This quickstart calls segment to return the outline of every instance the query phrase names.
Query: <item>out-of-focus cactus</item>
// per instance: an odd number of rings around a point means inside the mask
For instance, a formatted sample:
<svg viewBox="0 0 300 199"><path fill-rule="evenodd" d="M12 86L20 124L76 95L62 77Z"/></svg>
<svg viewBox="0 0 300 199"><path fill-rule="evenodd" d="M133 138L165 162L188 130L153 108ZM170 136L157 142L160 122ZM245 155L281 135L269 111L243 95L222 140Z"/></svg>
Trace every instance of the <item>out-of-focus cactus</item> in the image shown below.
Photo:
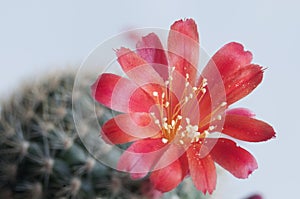
<svg viewBox="0 0 300 199"><path fill-rule="evenodd" d="M127 174L121 173L98 162L87 152L77 134L72 114L72 92L75 74L65 72L58 75L53 75L36 83L31 83L17 92L8 100L1 104L0 125L0 198L8 199L13 198L31 199L48 198L78 198L82 199L103 198L151 198L202 198L201 193L197 192L189 180L185 181L175 190L162 196L160 192L153 189L148 178L136 181L131 180ZM100 124L111 117L111 111L95 103L90 96L89 86L94 80L87 77L86 81L80 82L82 88L79 93L75 93L73 103L79 103L87 109L95 109ZM88 118L84 118L77 127L83 132L87 139L96 139L94 135L99 136L99 124L92 123Z"/></svg>

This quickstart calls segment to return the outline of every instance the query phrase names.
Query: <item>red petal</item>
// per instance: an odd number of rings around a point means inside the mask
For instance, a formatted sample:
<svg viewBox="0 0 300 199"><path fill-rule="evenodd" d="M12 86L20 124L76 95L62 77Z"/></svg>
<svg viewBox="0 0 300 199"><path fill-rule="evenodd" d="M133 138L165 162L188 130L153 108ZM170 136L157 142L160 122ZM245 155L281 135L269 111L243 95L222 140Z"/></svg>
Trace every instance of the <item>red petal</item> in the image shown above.
<svg viewBox="0 0 300 199"><path fill-rule="evenodd" d="M122 68L129 78L133 80L137 85L142 86L146 84L152 84L152 83L161 85L165 84L162 78L154 69L154 68L138 55L132 51L126 48L122 48L118 50L117 51L118 61L120 64Z"/></svg>
<svg viewBox="0 0 300 199"><path fill-rule="evenodd" d="M168 41L169 63L170 66L175 66L176 70L185 78L188 73L190 77L190 82L193 83L197 74L197 70L199 57L199 37L196 23L191 19L187 19L185 20L180 20L175 22L171 27L169 34Z"/></svg>
<svg viewBox="0 0 300 199"><path fill-rule="evenodd" d="M212 59L215 65L217 66L222 77L223 78L230 76L241 68L245 66L250 64L252 60L252 53L249 51L245 51L243 45L235 42L232 42L225 45L220 49L216 52Z"/></svg>
<svg viewBox="0 0 300 199"><path fill-rule="evenodd" d="M259 142L268 140L275 136L275 133L273 128L268 124L264 122L247 116L228 114L226 116L222 132L237 139L252 142Z"/></svg>
<svg viewBox="0 0 300 199"><path fill-rule="evenodd" d="M259 85L262 80L263 76L263 71L261 66L255 65L248 65L240 69L230 76L225 77L224 82L226 92L226 96L228 105L233 103L248 95L250 93Z"/></svg>
<svg viewBox="0 0 300 199"><path fill-rule="evenodd" d="M216 162L225 169L232 173L235 177L240 178L247 178L252 172L258 168L257 163L255 159L249 152L242 148L237 146L236 143L230 140L222 138L219 138L216 144L210 153L215 162Z"/></svg>
<svg viewBox="0 0 300 199"><path fill-rule="evenodd" d="M166 167L163 168L152 172L150 178L151 181L156 189L163 192L167 192L170 191L178 186L183 179L184 177L185 172L183 172L180 161L179 160L175 160L175 161Z"/></svg>
<svg viewBox="0 0 300 199"><path fill-rule="evenodd" d="M204 69L202 73L203 77L208 80L209 89L211 93L216 93L211 96L215 99L219 97L217 93L220 93L225 89L227 101L228 106L229 105L251 93L258 85L262 80L263 76L263 72L262 67L250 63L252 59L252 54L248 51L244 51L243 45L233 42L226 45L219 50L212 58ZM202 79L200 79L199 84L201 83Z"/></svg>
<svg viewBox="0 0 300 199"><path fill-rule="evenodd" d="M140 178L145 177L150 170L151 170L163 153L164 151L163 147L165 146L162 142L160 138L158 139L147 139L139 140L133 143L122 155L119 160L117 167L117 169L121 171L130 172L133 179L137 179Z"/></svg>
<svg viewBox="0 0 300 199"><path fill-rule="evenodd" d="M250 110L246 108L232 108L234 109L230 109L226 110L226 114L231 115L237 115L251 117L255 117L255 113L254 113Z"/></svg>
<svg viewBox="0 0 300 199"><path fill-rule="evenodd" d="M154 33L150 33L139 41L136 46L138 55L153 66L153 67L160 75L164 80L168 80L168 63L166 55L160 40L156 34Z"/></svg>
<svg viewBox="0 0 300 199"><path fill-rule="evenodd" d="M96 82L91 86L92 92L93 97L100 103L114 110L121 112L147 112L151 108L154 103L153 99L144 92L143 89L137 87L134 83L127 79L121 77L114 74L109 74L103 73L105 74L100 75Z"/></svg>
<svg viewBox="0 0 300 199"><path fill-rule="evenodd" d="M195 185L197 189L202 191L205 195L207 191L210 195L216 187L216 170L215 165L210 155L206 156L207 157L200 158L199 154L201 149L201 145L199 143L195 143L187 149L187 155L189 163L190 174Z"/></svg>
<svg viewBox="0 0 300 199"><path fill-rule="evenodd" d="M116 144L121 144L134 141L145 138L154 136L158 134L160 129L153 123L149 114L145 113L140 113L136 113L126 114L122 114L118 115L105 123L102 128L103 138L106 142Z"/></svg>

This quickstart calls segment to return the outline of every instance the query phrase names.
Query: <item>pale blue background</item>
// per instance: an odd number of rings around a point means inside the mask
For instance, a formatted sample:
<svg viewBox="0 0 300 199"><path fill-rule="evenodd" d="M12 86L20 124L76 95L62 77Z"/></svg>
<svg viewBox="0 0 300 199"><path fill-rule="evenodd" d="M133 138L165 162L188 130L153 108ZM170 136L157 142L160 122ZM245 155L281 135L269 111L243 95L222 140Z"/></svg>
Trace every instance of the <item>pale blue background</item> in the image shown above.
<svg viewBox="0 0 300 199"><path fill-rule="evenodd" d="M218 180L217 190L213 198L230 199L238 199L254 192L260 192L268 199L296 198L300 195L299 186L300 169L299 152L300 131L298 127L299 121L299 107L300 99L299 90L300 80L299 76L300 16L300 4L295 0L281 1L277 0L227 1L195 1L153 0L149 1L135 0L118 1L114 0L106 1L30 1L5 1L1 0L0 8L0 98L5 98L25 80L34 79L56 69L80 64L87 55L96 45L115 34L129 27L155 27L168 28L172 22L180 18L191 17L197 21L201 38L201 44L211 54L228 41L240 41L253 52L255 62L267 67L263 84L249 97L237 104L251 108L257 115L273 125L277 132L277 139L261 144L244 144L242 145L254 153L259 163L259 169L247 180L237 180L226 172Z"/></svg>

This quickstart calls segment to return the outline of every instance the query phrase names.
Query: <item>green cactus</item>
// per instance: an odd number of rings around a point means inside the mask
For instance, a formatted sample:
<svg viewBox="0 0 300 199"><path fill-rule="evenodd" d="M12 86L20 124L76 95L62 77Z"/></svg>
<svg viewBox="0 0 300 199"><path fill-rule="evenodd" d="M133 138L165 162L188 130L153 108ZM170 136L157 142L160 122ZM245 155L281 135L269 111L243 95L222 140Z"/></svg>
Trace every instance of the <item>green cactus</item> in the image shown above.
<svg viewBox="0 0 300 199"><path fill-rule="evenodd" d="M36 83L32 83L17 92L8 100L2 103L1 107L0 122L0 198L20 198L24 199L55 198L92 198L160 198L159 193L152 188L148 178L135 181L130 179L128 175L117 171L98 162L88 153L77 134L72 115L72 92L75 76L74 72L65 72L58 75L56 74ZM94 80L87 79L83 82L81 92L73 95L73 103L80 103L86 110L95 108L100 124L112 117L111 111L95 103L90 96L89 86ZM201 193L197 192L188 179L175 190L166 194L161 198L202 198ZM77 127L86 134L86 139L93 139L93 135L99 136L99 127L86 118Z"/></svg>

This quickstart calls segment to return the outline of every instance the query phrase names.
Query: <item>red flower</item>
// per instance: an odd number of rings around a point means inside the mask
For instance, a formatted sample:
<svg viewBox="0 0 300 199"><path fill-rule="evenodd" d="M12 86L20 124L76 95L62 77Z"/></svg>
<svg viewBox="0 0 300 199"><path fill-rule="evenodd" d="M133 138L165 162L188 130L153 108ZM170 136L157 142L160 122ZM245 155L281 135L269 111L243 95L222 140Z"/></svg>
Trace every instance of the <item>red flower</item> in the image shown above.
<svg viewBox="0 0 300 199"><path fill-rule="evenodd" d="M245 51L241 44L233 42L225 45L210 60L199 76L198 72L199 42L197 27L192 19L176 21L171 27L168 38L168 51L165 50L157 35L152 33L142 38L137 44L136 52L123 48L117 50L118 61L127 77L105 73L101 75L92 87L92 94L98 102L112 109L123 113L104 123L102 130L102 136L108 143L117 144L133 142L120 158L118 165L119 170L130 172L133 178L142 178L150 172L150 180L159 191L166 192L175 188L186 176L190 175L196 187L204 193L212 193L216 185L216 173L215 162L238 178L246 178L258 167L255 158L248 152L229 139L221 136L226 135L243 141L254 142L265 141L275 136L273 128L265 122L255 119L253 113L244 108L226 109L232 104L252 92L263 79L263 70L261 66L251 63L252 55L249 51Z"/></svg>

